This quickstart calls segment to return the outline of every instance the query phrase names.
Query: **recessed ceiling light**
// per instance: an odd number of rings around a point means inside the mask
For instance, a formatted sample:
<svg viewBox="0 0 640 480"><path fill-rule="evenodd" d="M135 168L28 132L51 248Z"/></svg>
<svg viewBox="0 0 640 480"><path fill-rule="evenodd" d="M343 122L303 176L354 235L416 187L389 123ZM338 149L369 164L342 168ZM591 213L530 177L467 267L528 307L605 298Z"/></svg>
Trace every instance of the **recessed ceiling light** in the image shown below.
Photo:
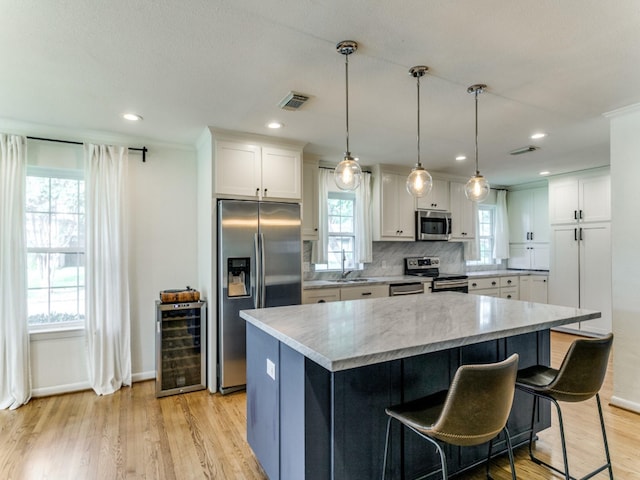
<svg viewBox="0 0 640 480"><path fill-rule="evenodd" d="M123 118L130 121L140 121L144 118L143 117L137 114L133 113L125 113L124 115L123 113Z"/></svg>
<svg viewBox="0 0 640 480"><path fill-rule="evenodd" d="M540 139L546 137L546 133L540 132L538 133L532 134L530 138L533 139Z"/></svg>
<svg viewBox="0 0 640 480"><path fill-rule="evenodd" d="M546 176L550 174L550 171L542 171L538 173L540 174L538 175L545 176Z"/></svg>
<svg viewBox="0 0 640 480"><path fill-rule="evenodd" d="M455 160L460 161L466 160L467 157L463 155L460 155L455 157Z"/></svg>
<svg viewBox="0 0 640 480"><path fill-rule="evenodd" d="M266 126L271 129L279 129L283 127L284 125L283 123L274 121L275 122L268 122Z"/></svg>

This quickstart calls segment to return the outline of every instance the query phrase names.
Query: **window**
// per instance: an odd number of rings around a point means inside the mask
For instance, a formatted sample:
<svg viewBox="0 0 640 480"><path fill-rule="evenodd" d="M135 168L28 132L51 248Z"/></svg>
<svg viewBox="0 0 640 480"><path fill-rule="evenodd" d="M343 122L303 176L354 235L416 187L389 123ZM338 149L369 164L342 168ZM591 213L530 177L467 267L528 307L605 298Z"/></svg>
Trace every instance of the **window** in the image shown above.
<svg viewBox="0 0 640 480"><path fill-rule="evenodd" d="M356 239L355 228L355 194L348 192L329 192L328 197L328 264L315 264L315 270L342 270L342 256L344 250L345 262L345 269L351 269L359 268L354 264Z"/></svg>
<svg viewBox="0 0 640 480"><path fill-rule="evenodd" d="M494 243L495 205L479 205L478 210L478 234L479 260L466 262L470 265L491 265L496 263L493 257Z"/></svg>
<svg viewBox="0 0 640 480"><path fill-rule="evenodd" d="M75 171L29 168L26 181L26 205L25 214L27 253L28 299L28 324L31 330L47 328L76 327L84 324L84 250L84 187L83 172Z"/></svg>

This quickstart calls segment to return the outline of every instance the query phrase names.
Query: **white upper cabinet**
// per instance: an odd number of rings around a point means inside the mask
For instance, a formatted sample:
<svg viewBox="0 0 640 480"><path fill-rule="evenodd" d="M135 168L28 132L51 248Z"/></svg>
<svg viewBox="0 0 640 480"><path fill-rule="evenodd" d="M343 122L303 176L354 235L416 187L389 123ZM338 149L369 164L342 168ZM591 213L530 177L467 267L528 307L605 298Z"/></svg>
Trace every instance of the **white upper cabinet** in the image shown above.
<svg viewBox="0 0 640 480"><path fill-rule="evenodd" d="M319 177L318 172L318 161L305 159L303 163L303 178L302 223L301 231L303 240L318 240L319 236L319 214L318 181Z"/></svg>
<svg viewBox="0 0 640 480"><path fill-rule="evenodd" d="M507 200L509 221L509 243L527 243L531 242L548 243L549 239L550 226L549 221L549 204L548 189L544 187L531 189L511 191L508 194Z"/></svg>
<svg viewBox="0 0 640 480"><path fill-rule="evenodd" d="M388 171L384 171L378 165L374 169L373 218L373 239L377 241L383 240L392 241L415 241L415 199L406 191L406 176Z"/></svg>
<svg viewBox="0 0 640 480"><path fill-rule="evenodd" d="M273 144L256 141L252 138L244 142L241 138L235 139L218 138L215 140L213 169L214 173L214 194L218 195L236 197L248 197L258 200L271 200L302 201L302 149L295 146Z"/></svg>
<svg viewBox="0 0 640 480"><path fill-rule="evenodd" d="M571 176L549 179L549 201L550 223L554 225L581 222L596 222L609 221L611 217L611 205L610 176L607 170Z"/></svg>
<svg viewBox="0 0 640 480"><path fill-rule="evenodd" d="M433 179L433 184L431 192L424 197L421 197L416 200L416 208L421 209L442 210L447 212L450 208L450 197L449 182L445 180Z"/></svg>
<svg viewBox="0 0 640 480"><path fill-rule="evenodd" d="M450 195L450 204L452 232L451 237L452 240L461 240L474 239L476 235L477 204L469 200L465 194L465 184L456 182L451 182L449 187Z"/></svg>

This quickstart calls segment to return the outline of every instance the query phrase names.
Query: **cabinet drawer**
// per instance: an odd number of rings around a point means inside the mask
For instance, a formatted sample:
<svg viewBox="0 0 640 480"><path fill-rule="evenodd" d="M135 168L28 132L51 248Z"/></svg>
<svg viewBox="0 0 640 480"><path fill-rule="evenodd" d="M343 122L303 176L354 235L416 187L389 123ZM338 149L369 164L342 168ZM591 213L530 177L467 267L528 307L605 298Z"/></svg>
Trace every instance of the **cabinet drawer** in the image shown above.
<svg viewBox="0 0 640 480"><path fill-rule="evenodd" d="M499 288L499 281L498 277L486 277L488 278L483 278L469 279L468 284L469 292L480 289L484 289Z"/></svg>
<svg viewBox="0 0 640 480"><path fill-rule="evenodd" d="M470 294L481 295L495 297L499 297L500 295L500 290L497 286L496 288L478 289L472 290L474 291L469 291Z"/></svg>
<svg viewBox="0 0 640 480"><path fill-rule="evenodd" d="M389 296L389 285L364 285L362 286L344 287L340 289L340 298L342 301L347 300L363 299L385 297Z"/></svg>
<svg viewBox="0 0 640 480"><path fill-rule="evenodd" d="M317 289L303 290L302 295L302 303L305 304L318 303L333 302L340 301L340 288L324 288L322 289Z"/></svg>
<svg viewBox="0 0 640 480"><path fill-rule="evenodd" d="M517 287L509 287L505 288L500 288L500 296L501 298L518 300L519 298L519 288Z"/></svg>
<svg viewBox="0 0 640 480"><path fill-rule="evenodd" d="M519 284L519 277L517 276L509 276L507 277L500 277L500 286L501 288L506 287L517 287Z"/></svg>

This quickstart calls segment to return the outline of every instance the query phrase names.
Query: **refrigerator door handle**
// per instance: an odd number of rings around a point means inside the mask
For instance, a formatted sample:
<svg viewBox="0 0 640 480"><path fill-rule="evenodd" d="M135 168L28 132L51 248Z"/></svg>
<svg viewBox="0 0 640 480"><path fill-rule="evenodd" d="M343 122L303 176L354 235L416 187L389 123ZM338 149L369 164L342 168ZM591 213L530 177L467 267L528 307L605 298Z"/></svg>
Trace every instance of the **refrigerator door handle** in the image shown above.
<svg viewBox="0 0 640 480"><path fill-rule="evenodd" d="M256 280L254 300L254 308L260 308L260 298L261 286L260 282L261 278L260 261L259 262L260 257L259 255L260 251L259 246L258 233L254 233L254 245L255 261L256 265L255 268Z"/></svg>
<svg viewBox="0 0 640 480"><path fill-rule="evenodd" d="M265 269L265 255L264 234L260 232L260 287L261 291L260 298L260 308L265 308L266 304L266 292Z"/></svg>

